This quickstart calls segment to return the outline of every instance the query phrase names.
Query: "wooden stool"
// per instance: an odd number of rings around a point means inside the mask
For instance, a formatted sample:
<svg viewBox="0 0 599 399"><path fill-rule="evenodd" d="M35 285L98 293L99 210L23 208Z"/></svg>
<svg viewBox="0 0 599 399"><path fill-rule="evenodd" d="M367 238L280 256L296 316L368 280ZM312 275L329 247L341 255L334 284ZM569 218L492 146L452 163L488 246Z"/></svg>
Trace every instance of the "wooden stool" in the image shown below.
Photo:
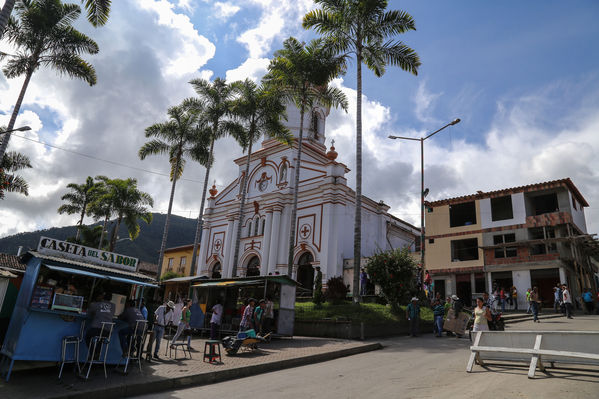
<svg viewBox="0 0 599 399"><path fill-rule="evenodd" d="M220 342L219 340L207 340L205 343L203 359L204 363L208 358L208 363L222 363L221 355ZM217 357L219 362L216 361ZM216 350L216 349L218 349L218 354Z"/></svg>

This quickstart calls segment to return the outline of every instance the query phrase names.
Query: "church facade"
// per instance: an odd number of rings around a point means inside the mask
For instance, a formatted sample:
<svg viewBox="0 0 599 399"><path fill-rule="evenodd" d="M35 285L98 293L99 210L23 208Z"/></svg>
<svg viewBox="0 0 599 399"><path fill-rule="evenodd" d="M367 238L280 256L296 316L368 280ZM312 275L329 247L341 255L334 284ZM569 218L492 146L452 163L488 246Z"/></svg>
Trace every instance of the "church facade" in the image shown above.
<svg viewBox="0 0 599 399"><path fill-rule="evenodd" d="M236 159L238 177L219 193L213 186L207 203L197 269L200 276L217 277L287 274L290 222L297 151L297 140L290 146L266 137L260 149L251 154L246 201L243 220L239 220L240 193L246 167L247 155ZM293 275L304 288L312 289L316 266L321 267L324 285L330 277L345 276L346 284L351 284L351 273L344 273L344 264L353 257L354 205L355 192L347 184L346 175L350 170L338 160L333 145L328 152L325 143L325 128L328 109L317 107L305 116L300 174ZM379 250L402 247L413 248L419 234L419 229L391 215L386 204L363 197L362 208L362 255L367 258ZM296 139L299 135L300 113L294 106L287 106L288 120L286 124ZM242 224L239 263L234 268L233 255L238 224Z"/></svg>

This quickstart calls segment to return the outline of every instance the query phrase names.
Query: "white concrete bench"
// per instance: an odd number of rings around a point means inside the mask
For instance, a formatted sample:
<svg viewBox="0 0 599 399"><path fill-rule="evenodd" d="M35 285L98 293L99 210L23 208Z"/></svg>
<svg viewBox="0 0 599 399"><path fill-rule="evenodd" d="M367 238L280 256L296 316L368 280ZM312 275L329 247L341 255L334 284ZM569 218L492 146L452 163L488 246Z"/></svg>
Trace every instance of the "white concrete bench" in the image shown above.
<svg viewBox="0 0 599 399"><path fill-rule="evenodd" d="M556 363L595 365L599 366L599 332L591 331L482 331L476 333L466 371L471 372L474 364L485 365L485 361L494 360L523 362L530 363L528 377L533 379L537 366L541 371L545 371L545 364L549 363L554 368Z"/></svg>

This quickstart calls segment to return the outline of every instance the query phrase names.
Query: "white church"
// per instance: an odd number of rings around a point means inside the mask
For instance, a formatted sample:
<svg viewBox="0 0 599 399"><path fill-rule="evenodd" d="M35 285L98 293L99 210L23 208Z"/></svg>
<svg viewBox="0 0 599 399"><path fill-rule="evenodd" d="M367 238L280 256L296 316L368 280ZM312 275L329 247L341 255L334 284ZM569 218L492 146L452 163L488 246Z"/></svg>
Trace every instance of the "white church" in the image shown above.
<svg viewBox="0 0 599 399"><path fill-rule="evenodd" d="M297 140L291 147L267 137L260 148L251 155L248 187L243 220L238 220L242 177L245 173L247 156L235 159L239 172L238 178L220 192L212 187L207 205L198 262L198 275L212 277L233 277L233 254L238 223L242 223L242 236L236 277L287 273L290 220L293 196L292 191L297 149ZM347 184L346 174L351 171L339 161L333 145L327 152L325 130L329 109L316 107L305 115L300 175L293 276L304 288L312 289L315 267L320 266L323 276L323 285L330 277L343 276L346 284L352 285L354 213L355 192ZM378 250L408 247L412 249L419 236L419 229L388 213L389 206L364 196L362 204L362 258L370 257ZM288 121L286 125L295 138L299 137L300 112L291 104L287 109Z"/></svg>

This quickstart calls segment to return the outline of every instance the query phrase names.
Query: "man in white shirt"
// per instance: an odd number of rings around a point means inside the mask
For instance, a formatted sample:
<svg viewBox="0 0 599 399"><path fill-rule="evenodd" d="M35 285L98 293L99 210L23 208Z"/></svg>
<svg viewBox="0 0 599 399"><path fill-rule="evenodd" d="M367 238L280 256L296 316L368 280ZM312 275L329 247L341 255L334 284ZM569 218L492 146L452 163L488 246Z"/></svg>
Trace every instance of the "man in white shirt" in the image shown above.
<svg viewBox="0 0 599 399"><path fill-rule="evenodd" d="M567 318L572 319L572 298L568 288L566 284L562 284L562 291L563 301L565 306L566 314Z"/></svg>
<svg viewBox="0 0 599 399"><path fill-rule="evenodd" d="M212 314L210 322L211 329L210 336L211 341L217 339L218 332L222 319L223 310L223 306L220 299L217 299L216 304L212 308Z"/></svg>
<svg viewBox="0 0 599 399"><path fill-rule="evenodd" d="M155 313L154 332L154 338L156 343L153 356L157 359L159 359L158 352L159 354L160 345L165 332L165 327L168 325L173 323L173 318L175 305L173 301L168 301L167 303L162 305L156 309Z"/></svg>

